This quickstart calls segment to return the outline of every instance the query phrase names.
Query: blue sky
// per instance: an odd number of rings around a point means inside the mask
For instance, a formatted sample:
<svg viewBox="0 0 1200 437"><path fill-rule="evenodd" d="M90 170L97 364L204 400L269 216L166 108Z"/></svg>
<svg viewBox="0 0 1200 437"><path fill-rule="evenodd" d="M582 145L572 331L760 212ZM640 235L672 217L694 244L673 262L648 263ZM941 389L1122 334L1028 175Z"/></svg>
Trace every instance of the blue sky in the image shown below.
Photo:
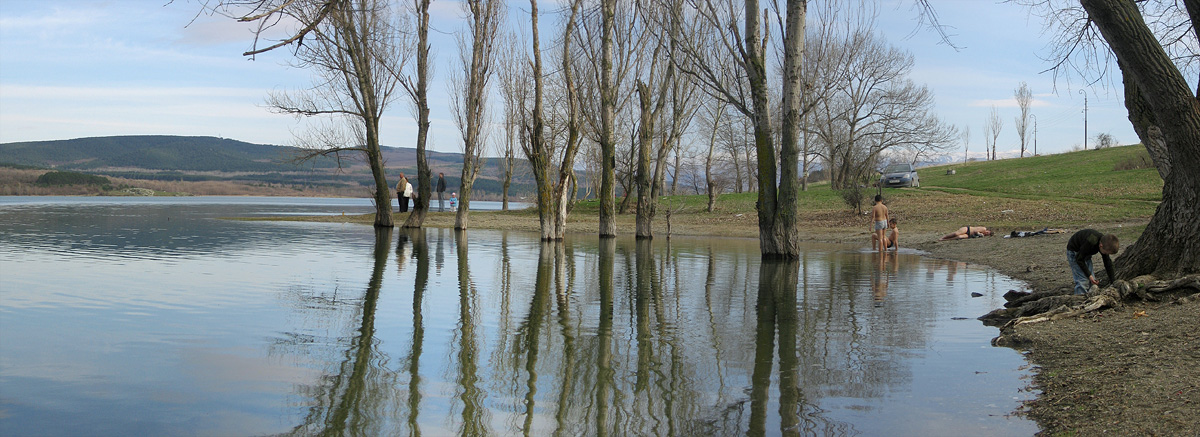
<svg viewBox="0 0 1200 437"><path fill-rule="evenodd" d="M292 117L270 113L262 104L269 91L297 89L309 85L309 72L288 67L288 51L271 52L251 61L240 55L251 43L249 28L224 17L203 15L196 1L138 0L0 0L0 142L65 139L94 136L155 134L216 136L263 144L290 144L303 127ZM890 43L914 53L916 63L911 78L930 87L937 99L937 113L950 124L970 127L970 155L982 156L983 126L994 104L1005 122L998 141L1001 155L1015 155L1020 146L1013 120L1019 113L1012 93L1024 80L1036 95L1032 110L1038 124L1038 152L1057 153L1081 146L1084 135L1083 97L1078 80L1054 82L1042 57L1048 52L1040 20L1019 6L982 0L934 0L943 24L953 26L954 42L963 49L953 50L928 31L913 32L917 25L910 1L882 1L876 25ZM436 81L431 88L431 150L460 152L458 129L451 120L444 79L457 63L456 45L447 33L460 28L458 3L434 0ZM1138 142L1126 118L1118 82L1104 82L1084 89L1088 97L1088 136L1107 131L1122 145ZM412 147L416 127L405 100L398 100L382 123L384 145ZM528 16L523 10L510 10L510 20Z"/></svg>

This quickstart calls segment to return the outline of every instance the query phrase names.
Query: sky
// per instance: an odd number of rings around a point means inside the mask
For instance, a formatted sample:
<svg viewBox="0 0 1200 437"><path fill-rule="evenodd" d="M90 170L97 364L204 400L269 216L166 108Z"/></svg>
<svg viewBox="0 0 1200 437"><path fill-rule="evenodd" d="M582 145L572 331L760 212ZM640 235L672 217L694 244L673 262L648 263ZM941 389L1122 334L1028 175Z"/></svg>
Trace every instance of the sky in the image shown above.
<svg viewBox="0 0 1200 437"><path fill-rule="evenodd" d="M311 84L310 72L288 66L291 51L277 50L251 60L241 55L253 42L249 27L226 17L203 14L197 0L0 0L0 143L120 135L167 135L212 136L262 144L291 145L306 126L293 117L269 112L264 102L269 92L301 89ZM947 123L970 130L967 151L972 158L983 157L985 123L994 105L1004 123L997 146L1001 156L1017 156L1020 143L1013 123L1019 112L1013 93L1024 80L1035 94L1031 110L1037 125L1036 140L1039 154L1058 153L1080 148L1084 140L1084 96L1087 100L1087 136L1090 144L1098 133L1109 133L1120 145L1139 142L1126 117L1119 80L1086 87L1043 72L1051 65L1043 59L1049 52L1041 21L1021 6L981 0L933 0L942 24L952 27L950 33L957 50L943 43L935 33L919 28L911 0L881 0L875 25L890 44L913 53L916 62L909 78L930 88L936 99L936 113ZM457 2L435 0L433 13L434 81L431 87L431 151L461 152L460 134L451 116L445 77L457 68L457 50L452 34L463 26ZM397 100L382 121L381 143L388 146L415 147L416 127L406 100ZM511 20L528 20L528 6L508 12ZM1032 151L1033 127L1027 136ZM961 146L953 157L962 160Z"/></svg>

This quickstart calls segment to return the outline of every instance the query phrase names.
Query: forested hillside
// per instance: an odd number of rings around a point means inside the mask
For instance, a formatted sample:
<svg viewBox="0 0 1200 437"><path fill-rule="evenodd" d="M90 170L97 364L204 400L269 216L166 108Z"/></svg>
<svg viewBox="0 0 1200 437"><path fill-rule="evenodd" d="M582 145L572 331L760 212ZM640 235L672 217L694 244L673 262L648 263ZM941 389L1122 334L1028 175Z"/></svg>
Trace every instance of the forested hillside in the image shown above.
<svg viewBox="0 0 1200 437"><path fill-rule="evenodd" d="M341 162L331 156L296 164L292 158L298 155L299 149L292 147L253 144L230 139L210 137L156 136L118 136L49 141L17 142L0 144L0 165L33 168L76 171L91 174L138 180L179 181L227 181L300 187L331 186L371 186L370 172L356 155L343 156ZM390 182L403 172L416 184L416 150L411 148L382 147ZM462 161L461 154L426 152L433 173L444 172L449 186L458 187ZM484 195L500 195L502 172L495 164L485 167L475 186ZM519 171L509 194L522 195L531 191L532 182L521 176L529 173Z"/></svg>

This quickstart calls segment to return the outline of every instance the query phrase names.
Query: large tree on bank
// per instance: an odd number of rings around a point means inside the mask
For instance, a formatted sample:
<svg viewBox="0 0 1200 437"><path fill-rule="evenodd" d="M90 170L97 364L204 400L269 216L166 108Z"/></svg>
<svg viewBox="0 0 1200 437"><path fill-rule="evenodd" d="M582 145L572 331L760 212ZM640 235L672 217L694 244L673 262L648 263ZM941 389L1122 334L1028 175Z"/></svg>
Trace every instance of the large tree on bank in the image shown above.
<svg viewBox="0 0 1200 437"><path fill-rule="evenodd" d="M1200 90L1191 90L1180 67L1173 62L1163 45L1147 23L1139 7L1148 7L1147 3L1130 0L1079 0L1081 4L1115 56L1123 76L1126 103L1130 119L1137 133L1150 152L1164 182L1162 200L1150 222L1137 241L1125 248L1115 261L1119 277L1127 279L1148 273L1161 278L1171 278L1200 272L1200 251L1195 247L1200 238L1200 132ZM1200 34L1200 0L1184 0L1185 11L1178 11L1184 31L1182 38L1194 49Z"/></svg>
<svg viewBox="0 0 1200 437"><path fill-rule="evenodd" d="M777 150L771 114L776 108L772 103L767 70L768 63L765 36L769 16L756 0L745 0L743 10L737 11L734 3L717 0L688 0L689 11L676 49L672 55L677 66L702 86L709 95L730 103L732 107L748 118L753 126L753 140L757 158L758 199L756 204L758 215L760 248L763 258L794 258L799 256L797 196L799 187L799 126L801 111L801 67L805 44L807 0L787 0L785 11L778 11L782 24L782 116Z"/></svg>
<svg viewBox="0 0 1200 437"><path fill-rule="evenodd" d="M373 176L373 199L376 210L374 225L378 227L392 227L390 187L387 181L380 145L380 122L387 106L392 101L399 82L394 72L404 68L406 44L387 2L382 0L346 0L335 2L296 3L290 8L280 8L281 14L300 23L309 23L306 42L296 48L297 67L311 69L315 74L314 87L291 93L271 93L267 103L275 111L300 117L331 117L334 121L297 139L303 152L299 159L304 160L319 156L340 156L345 153L360 154L368 164Z"/></svg>
<svg viewBox="0 0 1200 437"><path fill-rule="evenodd" d="M376 210L374 225L378 227L394 227L391 209L391 188L388 183L379 141L381 119L400 81L398 72L404 69L409 47L403 16L394 14L389 0L199 0L204 9L254 26L252 48L242 54L253 59L257 55L293 45L297 67L313 69L315 86L304 91L272 93L266 103L276 111L301 117L325 116L337 119L298 138L300 148L306 150L296 159L301 161L320 156L336 156L340 161L344 153L358 154L367 162L373 177L372 195ZM290 26L279 40L267 40L266 34L283 26Z"/></svg>

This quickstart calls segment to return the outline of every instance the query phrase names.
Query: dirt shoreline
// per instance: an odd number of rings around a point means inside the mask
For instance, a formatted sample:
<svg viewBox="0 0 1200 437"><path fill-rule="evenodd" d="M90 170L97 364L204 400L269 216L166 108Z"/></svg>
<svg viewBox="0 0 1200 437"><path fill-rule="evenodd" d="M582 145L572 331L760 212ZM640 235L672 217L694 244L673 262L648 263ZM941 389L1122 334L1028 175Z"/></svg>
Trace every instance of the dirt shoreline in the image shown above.
<svg viewBox="0 0 1200 437"><path fill-rule="evenodd" d="M1129 303L1088 316L1021 326L1015 329L1035 373L1031 386L1040 394L1017 411L1038 423L1042 435L1199 435L1200 424L1200 303L1194 300L1188 303ZM901 233L901 246L918 249L933 257L983 265L1028 284L1027 291L1067 290L1071 285L1071 276L1066 260L1065 244L1076 228L1064 233L1020 238L1001 238L1015 229L996 229L998 236L956 241L937 241L944 230L935 230L936 223L915 224ZM715 215L685 214L674 217L670 233L676 235L757 238L756 217L752 214ZM801 240L809 241L868 245L865 218L832 213L829 217L811 217L801 231ZM471 213L469 229L501 229L537 231L536 215L528 212ZM1145 220L1092 226L1100 231L1118 234L1124 246L1134 242L1146 224ZM568 218L568 232L595 235L596 217L576 213ZM451 228L454 224L454 213L429 213L423 226ZM369 225L372 215L357 217L307 218L324 221L354 221ZM632 214L618 216L618 229L633 229ZM655 234L659 239L667 235L664 219L655 221ZM1096 258L1097 268L1104 269Z"/></svg>
<svg viewBox="0 0 1200 437"><path fill-rule="evenodd" d="M1200 351L1200 303L1193 301L1184 304L1139 302L1127 304L1092 315L1016 327L1015 333L1025 341L1019 349L1027 352L1027 358L1036 367L1032 385L1041 393L1019 411L1037 422L1043 430L1039 435L1156 435L1169 436L1200 435ZM935 257L985 265L1028 284L1031 291L1051 291L1072 287L1065 251L1068 233L1020 238L993 237L945 242L937 241L935 235L913 236L913 246ZM1135 224L1096 226L1100 231L1116 233L1126 245L1132 243L1142 226ZM1103 270L1097 256L1096 267Z"/></svg>

